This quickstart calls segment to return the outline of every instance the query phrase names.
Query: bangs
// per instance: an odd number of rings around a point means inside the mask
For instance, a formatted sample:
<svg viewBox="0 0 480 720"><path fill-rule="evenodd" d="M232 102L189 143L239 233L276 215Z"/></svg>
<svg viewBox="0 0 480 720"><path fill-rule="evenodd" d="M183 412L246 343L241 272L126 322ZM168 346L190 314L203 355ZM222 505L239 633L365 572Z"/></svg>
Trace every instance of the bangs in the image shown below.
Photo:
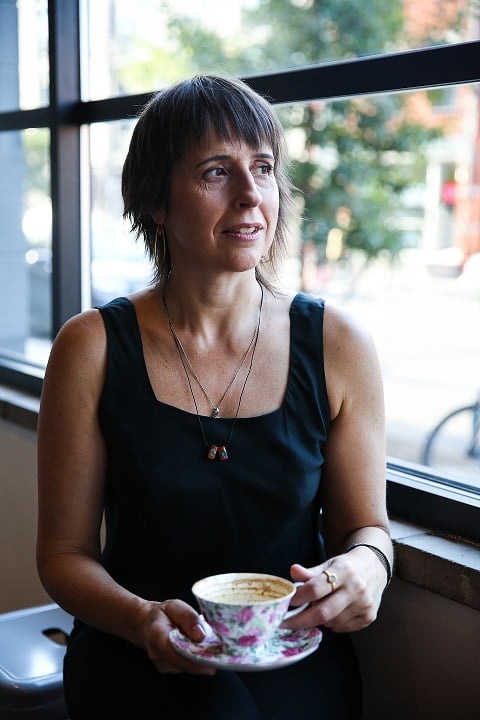
<svg viewBox="0 0 480 720"><path fill-rule="evenodd" d="M222 140L240 139L256 150L265 142L272 148L274 159L278 159L279 153L280 131L268 103L252 92L243 83L237 87L230 82L224 84L221 78L207 78L203 76L197 76L186 85L177 87L178 96L174 113L171 119L171 157L179 159L190 144L197 144L214 131Z"/></svg>

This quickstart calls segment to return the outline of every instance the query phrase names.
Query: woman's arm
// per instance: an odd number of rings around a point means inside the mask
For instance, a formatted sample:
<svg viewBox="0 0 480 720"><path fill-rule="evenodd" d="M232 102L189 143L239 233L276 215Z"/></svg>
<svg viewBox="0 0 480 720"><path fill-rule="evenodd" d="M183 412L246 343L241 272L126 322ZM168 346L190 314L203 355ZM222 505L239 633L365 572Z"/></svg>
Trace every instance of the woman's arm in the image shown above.
<svg viewBox="0 0 480 720"><path fill-rule="evenodd" d="M323 500L323 521L327 552L332 555L343 551L354 542L378 542L391 561L391 546L386 505L386 452L383 384L377 355L371 336L352 319L327 305L324 330L326 379L332 418L328 439L324 472L322 476Z"/></svg>
<svg viewBox="0 0 480 720"><path fill-rule="evenodd" d="M383 591L387 583L387 571L376 553L363 545L346 552L351 545L362 542L376 547L385 555L391 567L393 560L386 505L386 463L383 385L377 356L371 336L348 316L333 307L326 306L324 322L324 347L326 380L332 419L327 444L322 484L323 530L329 560L316 568L307 569L297 565L292 567L292 578L308 583L297 592L298 603L313 601L312 607L287 624L291 627L300 627L301 621L328 626L338 631L349 631L363 628L375 619ZM335 574L337 578L334 592L325 570Z"/></svg>
<svg viewBox="0 0 480 720"><path fill-rule="evenodd" d="M97 417L98 405L104 381L106 362L106 333L100 313L94 309L69 320L55 339L47 368L42 393L38 430L38 477L39 497L37 562L40 578L50 596L68 612L100 630L116 635L146 650L161 671L211 672L185 660L173 650L168 641L168 632L177 625L195 641L204 637L196 611L177 599L160 603L147 601L131 593L114 581L101 564L100 532L104 505L105 465L105 448Z"/></svg>

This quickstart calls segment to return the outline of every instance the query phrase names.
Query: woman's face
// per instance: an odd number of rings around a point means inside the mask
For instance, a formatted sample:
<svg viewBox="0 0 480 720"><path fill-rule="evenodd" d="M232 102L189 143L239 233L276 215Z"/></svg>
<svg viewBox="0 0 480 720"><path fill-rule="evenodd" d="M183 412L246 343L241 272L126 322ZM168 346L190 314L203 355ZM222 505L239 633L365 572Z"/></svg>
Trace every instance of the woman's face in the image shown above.
<svg viewBox="0 0 480 720"><path fill-rule="evenodd" d="M182 159L175 165L172 173L168 209L153 216L156 221L164 224L173 268L184 268L188 267L203 273L240 272L256 267L263 255L267 255L276 230L279 206L279 193L274 171L274 160L271 147L267 144L255 149L238 139L224 140L212 132L204 141L187 149Z"/></svg>

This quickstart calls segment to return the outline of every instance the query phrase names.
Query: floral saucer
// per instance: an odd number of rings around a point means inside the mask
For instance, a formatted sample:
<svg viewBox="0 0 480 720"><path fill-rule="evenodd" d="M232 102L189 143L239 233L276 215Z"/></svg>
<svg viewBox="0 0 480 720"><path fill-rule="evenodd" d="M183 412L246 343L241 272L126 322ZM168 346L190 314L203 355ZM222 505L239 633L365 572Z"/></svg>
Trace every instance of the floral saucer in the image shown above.
<svg viewBox="0 0 480 720"><path fill-rule="evenodd" d="M208 624L203 621L207 634L204 640L198 643L192 642L177 629L172 630L169 637L172 644L179 653L191 660L210 665L219 669L232 670L239 672L248 671L259 671L275 669L297 662L306 657L317 649L322 638L322 631L315 628L307 630L294 631L283 629L278 630L273 637L266 645L259 649L252 648L251 652L247 655L228 654L223 649L220 641Z"/></svg>

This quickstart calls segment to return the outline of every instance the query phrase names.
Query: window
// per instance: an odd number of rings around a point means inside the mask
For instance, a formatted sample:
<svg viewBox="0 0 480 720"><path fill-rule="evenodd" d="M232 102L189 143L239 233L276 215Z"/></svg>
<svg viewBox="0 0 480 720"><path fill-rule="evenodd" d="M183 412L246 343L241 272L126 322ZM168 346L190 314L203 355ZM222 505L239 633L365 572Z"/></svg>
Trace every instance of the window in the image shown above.
<svg viewBox="0 0 480 720"><path fill-rule="evenodd" d="M88 64L83 95L86 100L150 91L197 71L216 72L247 76L263 71L275 72L283 68L299 68L310 64L429 46L465 39L468 4L466 0L422 0L422 13L413 0L369 0L360 11L347 0L319 2L312 0L231 0L227 3L222 0L142 0L138 2L90 1L84 4L88 33Z"/></svg>
<svg viewBox="0 0 480 720"><path fill-rule="evenodd" d="M90 161L91 205L90 213L91 241L90 305L95 306L103 304L116 296L128 294L146 286L151 281L152 271L140 241L136 243L127 224L122 219L122 199L119 190L119 180L134 124L133 119L107 123L99 122L90 127Z"/></svg>
<svg viewBox="0 0 480 720"><path fill-rule="evenodd" d="M0 73L1 80L0 111L35 108L48 105L49 73L48 40L48 25L47 0L19 0L15 2L5 0L0 7L1 28ZM35 73L30 70L35 67Z"/></svg>
<svg viewBox="0 0 480 720"><path fill-rule="evenodd" d="M303 289L341 304L372 330L377 344L385 383L389 455L413 463L424 464L480 489L480 411L466 410L453 416L434 436L430 435L439 421L457 408L474 406L479 392L480 333L471 330L480 327L480 275L476 269L480 241L473 238L469 223L478 211L472 180L478 168L474 150L478 128L478 85L459 85L456 89L457 102L439 118L430 95L423 91L354 98L350 100L291 105L280 110L287 130L295 184L302 191L303 215L300 276ZM477 421L477 444L472 436Z"/></svg>
<svg viewBox="0 0 480 720"><path fill-rule="evenodd" d="M1 353L7 357L43 364L48 356L51 334L51 222L49 133L47 128L30 128L22 131L7 131L0 134L0 151L9 170L0 178L2 211L2 255L0 293L3 306L10 310L2 316L0 343Z"/></svg>
<svg viewBox="0 0 480 720"><path fill-rule="evenodd" d="M462 460L451 464L460 442L476 429L474 410L459 413L433 437L430 456L425 455L431 432L454 409L475 406L480 388L478 377L480 303L478 166L480 51L478 20L468 0L422 0L423 13L413 12L418 3L402 0L389 4L369 0L353 19L336 0L319 8L309 0L248 0L226 3L146 0L130 2L59 0L4 0L0 9L1 71L8 81L0 99L0 158L9 173L2 173L0 236L0 381L38 391L52 337L63 322L76 312L145 285L151 277L141 246L136 243L121 220L120 173L135 116L153 90L181 76L204 70L240 75L275 103L284 122L304 219L292 245L283 280L290 287L303 288L344 305L374 331L384 374L388 422L389 492L392 510L407 518L471 537L478 537L480 498L480 459L462 450ZM452 448L450 457L437 456L437 448ZM34 61L39 73L26 72Z"/></svg>

